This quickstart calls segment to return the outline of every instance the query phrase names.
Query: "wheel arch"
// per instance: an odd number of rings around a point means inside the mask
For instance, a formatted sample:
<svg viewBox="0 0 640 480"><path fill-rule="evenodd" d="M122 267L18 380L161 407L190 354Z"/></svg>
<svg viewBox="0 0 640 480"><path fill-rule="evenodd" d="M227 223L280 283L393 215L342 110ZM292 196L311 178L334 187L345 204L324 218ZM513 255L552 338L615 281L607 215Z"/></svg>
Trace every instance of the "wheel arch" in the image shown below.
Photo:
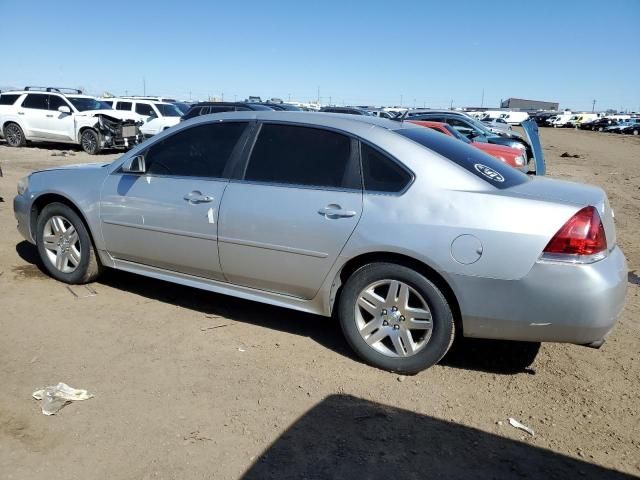
<svg viewBox="0 0 640 480"><path fill-rule="evenodd" d="M456 329L456 335L462 335L463 331L462 317L459 303L455 292L445 278L433 268L427 264L410 256L398 253L381 251L374 251L361 254L349 260L344 264L336 275L333 285L337 286L336 291L331 296L330 305L332 311L336 311L335 306L339 300L342 291L342 287L353 273L360 268L368 264L375 263L392 263L404 266L418 272L434 283L441 291L450 305L452 310Z"/></svg>
<svg viewBox="0 0 640 480"><path fill-rule="evenodd" d="M80 143L83 132L87 130L93 130L97 135L99 140L101 136L99 131L95 126L87 125L86 125L81 127L78 131L77 136L77 142Z"/></svg>
<svg viewBox="0 0 640 480"><path fill-rule="evenodd" d="M44 193L39 196L32 202L29 221L30 234L35 244L36 240L36 230L38 219L43 209L48 205L52 203L61 203L72 209L81 219L90 235L92 242L95 248L95 236L87 219L86 216L78 206L69 198L59 193Z"/></svg>

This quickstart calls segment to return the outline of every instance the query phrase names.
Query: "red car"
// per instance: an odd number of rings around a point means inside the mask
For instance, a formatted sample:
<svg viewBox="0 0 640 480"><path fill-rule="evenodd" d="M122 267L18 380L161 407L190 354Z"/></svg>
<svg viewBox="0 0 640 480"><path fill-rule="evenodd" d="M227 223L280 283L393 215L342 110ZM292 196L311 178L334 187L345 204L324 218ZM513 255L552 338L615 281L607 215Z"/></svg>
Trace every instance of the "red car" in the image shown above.
<svg viewBox="0 0 640 480"><path fill-rule="evenodd" d="M452 127L446 123L429 121L408 120L409 122L432 129L444 134L454 137L479 149L505 163L513 167L522 171L527 172L527 164L522 150L500 145L471 141Z"/></svg>

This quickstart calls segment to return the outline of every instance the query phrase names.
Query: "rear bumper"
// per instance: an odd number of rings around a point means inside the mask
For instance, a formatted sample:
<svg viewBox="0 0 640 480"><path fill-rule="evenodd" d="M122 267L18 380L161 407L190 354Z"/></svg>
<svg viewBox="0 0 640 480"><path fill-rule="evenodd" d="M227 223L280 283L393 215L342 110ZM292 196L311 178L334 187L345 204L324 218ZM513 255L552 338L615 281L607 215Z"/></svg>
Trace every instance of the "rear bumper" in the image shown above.
<svg viewBox="0 0 640 480"><path fill-rule="evenodd" d="M579 265L538 262L524 278L509 281L474 277L454 276L452 280L459 299L463 322L464 335L470 337L510 340L564 342L597 346L612 329L624 305L627 286L627 267L625 257L619 248L615 247L607 258L589 265Z"/></svg>

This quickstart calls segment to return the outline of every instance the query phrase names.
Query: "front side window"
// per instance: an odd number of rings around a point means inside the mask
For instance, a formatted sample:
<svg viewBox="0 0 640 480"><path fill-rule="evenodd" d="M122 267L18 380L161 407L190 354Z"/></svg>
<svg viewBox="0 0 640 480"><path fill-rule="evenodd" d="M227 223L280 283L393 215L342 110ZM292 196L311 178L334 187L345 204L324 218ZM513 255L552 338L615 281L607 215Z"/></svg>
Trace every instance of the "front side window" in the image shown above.
<svg viewBox="0 0 640 480"><path fill-rule="evenodd" d="M235 146L246 127L246 122L227 122L199 125L183 130L156 143L151 147L145 156L145 162L148 174L198 177L221 178Z"/></svg>
<svg viewBox="0 0 640 480"><path fill-rule="evenodd" d="M35 109L48 110L49 99L50 95L44 94L28 94L24 100L22 104L23 108Z"/></svg>
<svg viewBox="0 0 640 480"><path fill-rule="evenodd" d="M396 193L405 189L411 181L412 175L406 170L389 157L378 150L366 144L361 143L361 152L364 187L365 191L374 192Z"/></svg>
<svg viewBox="0 0 640 480"><path fill-rule="evenodd" d="M322 129L278 124L263 124L253 149L245 175L245 180L283 184L337 188L358 188L358 178L351 173L351 139L345 135Z"/></svg>
<svg viewBox="0 0 640 480"><path fill-rule="evenodd" d="M142 103L136 103L135 108L135 112L138 114L145 116L150 116L155 115L155 113L151 105Z"/></svg>
<svg viewBox="0 0 640 480"><path fill-rule="evenodd" d="M18 94L4 94L0 95L0 105L13 105L20 95Z"/></svg>
<svg viewBox="0 0 640 480"><path fill-rule="evenodd" d="M64 106L68 107L71 109L67 102L62 98L57 96L51 96L49 100L49 110L56 111L57 111L59 107Z"/></svg>
<svg viewBox="0 0 640 480"><path fill-rule="evenodd" d="M132 107L132 102L118 102L116 106L116 110L131 111Z"/></svg>

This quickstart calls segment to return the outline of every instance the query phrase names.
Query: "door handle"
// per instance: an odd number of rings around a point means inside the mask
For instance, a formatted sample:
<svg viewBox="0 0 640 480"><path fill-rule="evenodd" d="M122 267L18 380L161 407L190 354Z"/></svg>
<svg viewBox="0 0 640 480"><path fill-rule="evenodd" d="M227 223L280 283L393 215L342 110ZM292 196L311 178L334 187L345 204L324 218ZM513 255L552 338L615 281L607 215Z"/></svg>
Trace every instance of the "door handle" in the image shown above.
<svg viewBox="0 0 640 480"><path fill-rule="evenodd" d="M18 115L24 115L24 112L18 112Z"/></svg>
<svg viewBox="0 0 640 480"><path fill-rule="evenodd" d="M51 118L54 116L51 114L47 114L46 117Z"/></svg>
<svg viewBox="0 0 640 480"><path fill-rule="evenodd" d="M347 218L355 216L357 212L350 210L344 210L340 205L336 204L331 204L317 211L319 214L331 219L342 218Z"/></svg>
<svg viewBox="0 0 640 480"><path fill-rule="evenodd" d="M214 201L214 197L207 195L202 194L202 192L195 190L187 194L183 197L185 201L187 201L192 204L207 203Z"/></svg>

